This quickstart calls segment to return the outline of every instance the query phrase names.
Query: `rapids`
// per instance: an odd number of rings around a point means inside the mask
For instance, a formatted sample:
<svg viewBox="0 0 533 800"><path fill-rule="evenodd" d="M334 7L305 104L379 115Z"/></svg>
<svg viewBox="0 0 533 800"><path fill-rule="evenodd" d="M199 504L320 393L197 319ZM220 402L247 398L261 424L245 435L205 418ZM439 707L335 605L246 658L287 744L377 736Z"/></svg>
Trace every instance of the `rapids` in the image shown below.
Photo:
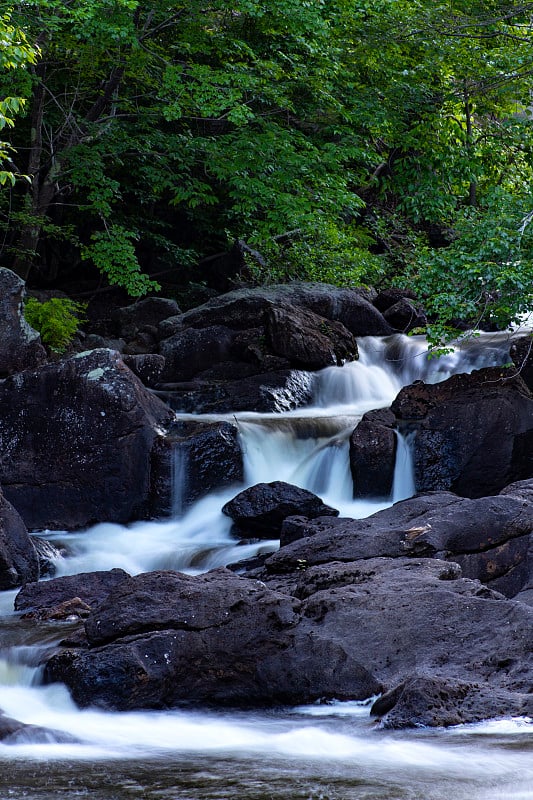
<svg viewBox="0 0 533 800"><path fill-rule="evenodd" d="M511 720L441 731L388 732L378 729L369 718L369 703L333 703L260 712L186 711L111 713L75 707L63 685L39 686L40 661L69 632L69 621L36 628L12 611L15 592L0 593L0 707L10 717L70 734L72 743L0 744L0 799L50 800L67 791L70 797L90 797L96 800L125 800L132 797L150 800L201 800L236 797L245 800L283 798L377 800L462 800L523 800L533 797L533 727L528 720ZM222 505L244 487L262 481L285 480L312 490L347 516L363 517L414 493L409 443L400 438L392 496L373 501L353 500L348 455L348 436L366 410L388 406L402 386L418 379L434 383L456 373L507 361L509 341L504 335L486 335L466 340L440 359L428 359L423 339L400 337L360 339L360 360L340 368L328 368L315 375L313 404L284 414L239 414L226 417L237 425L245 462L245 484L211 494L185 510L180 492L187 478L187 465L176 456L172 513L169 518L123 526L104 522L83 533L43 532L43 536L64 547L67 555L56 563L57 575L120 567L131 573L167 568L195 573L278 548L275 541L240 546L230 535L230 520L221 514Z"/></svg>

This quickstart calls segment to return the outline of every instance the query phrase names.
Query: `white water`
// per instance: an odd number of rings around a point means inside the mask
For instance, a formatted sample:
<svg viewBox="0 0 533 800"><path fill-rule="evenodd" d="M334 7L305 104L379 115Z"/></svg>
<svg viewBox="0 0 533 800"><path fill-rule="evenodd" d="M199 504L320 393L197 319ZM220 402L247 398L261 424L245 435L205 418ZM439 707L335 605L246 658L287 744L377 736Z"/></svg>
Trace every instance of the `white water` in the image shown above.
<svg viewBox="0 0 533 800"><path fill-rule="evenodd" d="M171 711L163 712L110 713L76 709L64 687L31 685L39 676L37 665L46 648L69 631L67 622L52 625L46 642L33 643L33 627L24 625L11 611L15 592L0 594L0 643L0 708L18 720L66 732L80 740L80 744L32 744L0 745L0 798L54 798L63 787L72 795L108 799L136 797L165 799L184 798L353 798L357 800L413 798L424 800L450 797L489 800L533 798L532 725L523 720L463 728L455 731L391 734L372 727L368 705L343 703L249 714ZM236 416L245 459L245 484L209 495L184 512L179 491L186 478L184 462L176 464L174 516L170 519L129 525L101 524L81 534L44 533L67 547L68 557L57 562L58 575L120 566L131 574L163 567L196 572L276 549L277 541L240 546L230 537L230 522L219 509L243 487L262 481L285 480L310 489L347 515L362 517L414 492L408 442L399 437L393 496L380 502L353 501L347 438L365 411L389 405L402 386L418 378L434 382L454 372L505 361L506 343L497 336L484 348L472 343L438 361L426 359L423 341L396 336L393 340L368 339L361 343L361 361L317 374L313 405L287 414L240 414ZM65 785L65 763L73 783Z"/></svg>

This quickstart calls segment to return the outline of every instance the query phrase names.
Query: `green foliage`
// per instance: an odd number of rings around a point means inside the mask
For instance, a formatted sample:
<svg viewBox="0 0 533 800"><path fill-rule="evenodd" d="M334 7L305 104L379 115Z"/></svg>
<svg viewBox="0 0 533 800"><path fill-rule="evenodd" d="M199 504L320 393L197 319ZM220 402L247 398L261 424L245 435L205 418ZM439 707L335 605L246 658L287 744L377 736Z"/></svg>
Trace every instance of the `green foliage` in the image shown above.
<svg viewBox="0 0 533 800"><path fill-rule="evenodd" d="M94 232L91 237L91 244L82 248L82 258L92 260L102 274L106 275L110 284L121 286L126 289L131 296L138 297L159 288L158 284L142 273L136 256L134 244L138 237L134 232L125 230L122 226L115 225L102 232Z"/></svg>
<svg viewBox="0 0 533 800"><path fill-rule="evenodd" d="M91 262L109 281L138 296L157 287L151 275L180 270L180 283L205 279L190 266L241 238L265 256L266 266L251 258L247 277L259 283L296 277L335 283L415 284L436 318L431 334L437 341L458 317L477 321L480 302L489 321L506 325L529 301L529 228L519 236L520 220L530 211L528 188L533 178L533 130L528 109L533 88L532 3L515 4L507 0L415 0L276 0L267 6L257 0L167 2L127 0L25 0L1 21L9 43L0 66L0 125L9 146L28 156L26 165L0 176L9 192L15 172L27 172L32 183L18 185L0 211L5 242L0 263L30 271L36 264L43 279L76 260ZM432 249L425 234L435 225L455 231L450 248ZM39 41L39 61L28 43ZM67 241L64 263L58 253Z"/></svg>
<svg viewBox="0 0 533 800"><path fill-rule="evenodd" d="M248 257L247 261L249 273L247 277L258 283L274 283L285 282L296 279L328 283L339 286L356 286L364 284L375 284L381 282L391 267L386 256L375 255L369 252L368 247L372 242L371 237L364 229L354 224L338 224L326 219L313 229L296 229L279 238L256 243L259 252L267 263L263 266L255 259Z"/></svg>
<svg viewBox="0 0 533 800"><path fill-rule="evenodd" d="M66 298L53 298L42 303L30 296L25 302L24 314L29 325L39 332L42 342L54 352L63 353L68 347L83 321L83 315L86 309L86 304L79 303Z"/></svg>
<svg viewBox="0 0 533 800"><path fill-rule="evenodd" d="M38 51L28 43L23 31L11 24L11 18L9 13L4 13L0 18L0 73L26 69L28 65L35 63ZM23 97L4 94L0 100L0 131L14 126L16 116L22 112L26 101ZM8 142L0 141L0 186L9 185L14 186L17 178L22 176L10 169L3 169L3 164L13 156L14 150Z"/></svg>
<svg viewBox="0 0 533 800"><path fill-rule="evenodd" d="M466 322L474 328L489 324L503 329L517 322L533 306L533 231L531 211L533 207L533 196L529 194L518 198L498 187L486 199L482 207L465 209L456 223L456 239L448 247L435 250L420 245L414 252L410 273L413 287L426 299L426 306L434 321L428 330L433 345L439 346L458 333L456 325L459 321Z"/></svg>

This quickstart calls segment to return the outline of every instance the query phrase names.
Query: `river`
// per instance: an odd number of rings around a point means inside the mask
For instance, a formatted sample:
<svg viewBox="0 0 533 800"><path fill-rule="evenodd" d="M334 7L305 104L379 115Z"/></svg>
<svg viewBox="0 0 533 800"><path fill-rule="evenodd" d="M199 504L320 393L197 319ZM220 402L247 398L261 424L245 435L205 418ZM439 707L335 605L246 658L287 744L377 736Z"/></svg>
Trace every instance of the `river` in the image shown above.
<svg viewBox="0 0 533 800"><path fill-rule="evenodd" d="M376 726L369 716L370 703L333 703L251 712L188 710L118 713L76 709L63 685L40 686L40 661L73 626L68 620L37 627L13 612L14 591L0 595L0 706L10 717L65 733L66 742L0 744L0 800L50 800L61 795L99 800L208 800L271 800L295 798L310 800L523 800L533 797L533 726L528 719L505 720L445 730L385 731ZM314 401L308 408L277 415L240 414L227 417L237 423L245 460L245 486L261 481L286 480L314 491L346 516L363 517L414 492L408 443L400 439L392 497L377 501L353 500L348 458L348 435L366 410L389 405L402 386L418 378L435 383L456 372L505 362L509 343L504 336L482 335L439 359L428 359L421 338L360 339L361 359L342 368L329 368L315 375ZM277 548L277 541L240 545L230 536L230 521L220 513L222 505L243 486L213 493L184 511L180 490L186 470L177 453L172 517L124 526L106 523L81 533L43 532L45 537L66 548L67 555L56 563L57 575L120 567L133 574L154 569L169 568L195 573Z"/></svg>

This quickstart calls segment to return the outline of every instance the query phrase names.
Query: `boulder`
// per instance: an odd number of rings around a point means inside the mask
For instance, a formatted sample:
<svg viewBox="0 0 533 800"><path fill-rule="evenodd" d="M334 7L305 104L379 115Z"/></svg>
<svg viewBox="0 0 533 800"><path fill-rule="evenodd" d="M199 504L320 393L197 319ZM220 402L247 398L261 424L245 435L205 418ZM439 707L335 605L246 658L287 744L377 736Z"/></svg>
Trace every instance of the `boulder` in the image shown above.
<svg viewBox="0 0 533 800"><path fill-rule="evenodd" d="M157 393L170 407L179 412L203 414L216 413L226 413L239 411L280 412L292 410L311 402L313 395L313 377L311 372L283 370L248 376L245 371L240 378L227 380L214 379L159 385Z"/></svg>
<svg viewBox="0 0 533 800"><path fill-rule="evenodd" d="M212 325L201 329L187 328L160 342L160 352L166 361L162 376L162 382L185 381L220 362L232 360L232 345L237 335L235 331L224 325Z"/></svg>
<svg viewBox="0 0 533 800"><path fill-rule="evenodd" d="M179 420L169 426L167 436L159 441L153 458L158 464L155 468L155 474L162 477L158 490L158 504L177 514L184 511L191 503L216 489L243 482L243 457L239 442L237 426L228 422L204 422L197 420ZM167 480L169 474L172 481Z"/></svg>
<svg viewBox="0 0 533 800"><path fill-rule="evenodd" d="M282 540L285 526L289 526L293 542L265 559L265 575L290 573L304 565L309 567L334 561L349 562L370 558L407 556L446 559L460 564L465 577L475 578L510 597L517 595L526 586L533 568L529 553L533 529L533 505L517 497L501 495L488 498L468 499L444 492L436 492L402 501L389 508L361 520L322 518L312 520L293 518L286 521L282 527Z"/></svg>
<svg viewBox="0 0 533 800"><path fill-rule="evenodd" d="M533 711L530 689L533 679L530 651L533 632L533 609L461 576L459 565L429 558L373 558L342 564L335 562L308 568L303 565L290 576L291 590L235 574L223 568L195 577L169 571L148 573L123 580L85 620L88 649L69 648L53 655L45 666L45 682L64 680L78 704L125 710L168 707L199 702L214 705L246 706L306 702L320 698L361 699L384 690L392 693L373 711L384 719L388 714L391 727L452 724Z"/></svg>
<svg viewBox="0 0 533 800"><path fill-rule="evenodd" d="M152 451L158 438L164 436L164 427L174 419L171 410L146 390L137 377L125 366L118 353L108 350L95 350L7 378L0 386L0 480L7 498L19 512L29 529L74 529L99 521L114 521L122 523L145 517L156 504L153 487L156 480L151 468Z"/></svg>
<svg viewBox="0 0 533 800"><path fill-rule="evenodd" d="M6 499L0 489L0 590L12 589L29 581L38 580L40 572L38 555L21 517L13 507Z"/></svg>
<svg viewBox="0 0 533 800"><path fill-rule="evenodd" d="M156 708L201 702L218 705L246 706L306 702L323 697L368 697L381 687L368 671L360 667L357 654L350 654L342 644L312 633L305 624L299 629L299 601L269 589L259 582L239 577L224 568L203 575L192 577L169 571L149 573L131 578L121 585L90 615L85 624L90 647L88 651L67 650L52 657L45 667L45 681L63 680L68 685L76 702L83 706L91 704L115 709Z"/></svg>
<svg viewBox="0 0 533 800"><path fill-rule="evenodd" d="M395 303L383 312L384 319L396 330L400 332L406 333L417 328L425 328L427 324L427 318L423 311L406 298L402 298Z"/></svg>
<svg viewBox="0 0 533 800"><path fill-rule="evenodd" d="M453 681L434 676L414 675L395 686L375 701L371 708L371 715L380 718L381 726L387 729L401 729L417 727L443 727L483 721L491 717L517 716L524 712L524 697L505 690L495 691L493 687L480 683L471 683L457 680Z"/></svg>
<svg viewBox="0 0 533 800"><path fill-rule="evenodd" d="M28 724L7 716L0 711L0 741L5 745L67 743L74 743L79 741L72 736L64 732L46 728L40 726Z"/></svg>
<svg viewBox="0 0 533 800"><path fill-rule="evenodd" d="M345 361L357 359L357 344L353 335L346 329L342 323L326 319L305 308L287 308L279 306L273 306L266 311L266 334L273 353L287 359L292 366L314 370L329 366L342 365Z"/></svg>
<svg viewBox="0 0 533 800"><path fill-rule="evenodd" d="M15 598L14 605L16 611L31 611L39 614L76 599L90 607L97 605L105 599L110 592L129 576L124 570L116 568L109 571L98 571L54 578L48 581L32 582L27 583L18 593Z"/></svg>
<svg viewBox="0 0 533 800"><path fill-rule="evenodd" d="M164 367L165 361L163 356L153 353L148 354L124 355L123 360L126 365L142 382L145 386L150 388L154 387L160 382Z"/></svg>
<svg viewBox="0 0 533 800"><path fill-rule="evenodd" d="M396 418L389 408L366 412L350 437L350 465L354 486L354 497L389 497L392 493L397 445L397 436L394 429Z"/></svg>
<svg viewBox="0 0 533 800"><path fill-rule="evenodd" d="M341 288L326 284L295 282L287 284L231 291L181 315L164 320L159 326L160 337L164 339L185 328L203 328L213 325L225 325L233 329L243 329L255 327L262 316L272 305L279 306L305 308L324 318L340 322L354 336L374 335L379 336L393 334L393 329L384 319L381 313L366 299L364 290Z"/></svg>
<svg viewBox="0 0 533 800"><path fill-rule="evenodd" d="M139 333L156 328L162 320L179 315L181 311L176 301L172 299L155 297L148 297L128 305L114 309L111 314L111 318L116 328L116 335L129 341L137 337Z"/></svg>
<svg viewBox="0 0 533 800"><path fill-rule="evenodd" d="M393 287L380 291L372 301L373 305L382 313L385 312L396 304L404 299L415 301L416 297L415 293L410 290Z"/></svg>
<svg viewBox="0 0 533 800"><path fill-rule="evenodd" d="M279 538L282 524L285 519L294 515L302 515L309 519L327 516L337 516L339 512L323 503L319 497L309 491L281 481L268 483L260 483L241 492L223 506L222 512L233 520L235 529L240 535L261 538Z"/></svg>
<svg viewBox="0 0 533 800"><path fill-rule="evenodd" d="M441 383L430 385L418 382L401 390L391 407L396 419L396 426L402 433L413 433L413 453L416 487L418 491L449 490L464 496L473 497L495 494L510 483L533 476L533 397L515 370L491 367L464 374L455 375Z"/></svg>
<svg viewBox="0 0 533 800"><path fill-rule="evenodd" d="M41 343L39 334L25 321L23 310L23 300L25 292L25 286L24 281L7 268L0 268L0 378L4 377L28 368L36 367L46 361L46 352Z"/></svg>
<svg viewBox="0 0 533 800"><path fill-rule="evenodd" d="M518 370L520 375L530 390L533 391L533 337L530 333L530 335L514 338L511 344L510 351L510 357Z"/></svg>

